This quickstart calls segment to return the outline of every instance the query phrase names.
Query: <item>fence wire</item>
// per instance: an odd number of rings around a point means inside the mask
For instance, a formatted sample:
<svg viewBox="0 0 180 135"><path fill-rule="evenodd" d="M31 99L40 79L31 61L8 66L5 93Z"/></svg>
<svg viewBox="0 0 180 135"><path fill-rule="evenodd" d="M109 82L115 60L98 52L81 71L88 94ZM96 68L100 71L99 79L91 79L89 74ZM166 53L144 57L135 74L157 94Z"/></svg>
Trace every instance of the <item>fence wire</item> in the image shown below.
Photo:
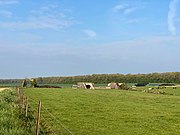
<svg viewBox="0 0 180 135"><path fill-rule="evenodd" d="M61 127L65 129L65 131L71 135L73 135L73 134L66 126L65 128L65 124L64 126L60 120L59 120L50 112L48 110L45 106L42 105L42 107L45 111L46 109L46 111L51 117L52 118L59 124L61 125Z"/></svg>
<svg viewBox="0 0 180 135"><path fill-rule="evenodd" d="M51 129L50 132L55 135L58 134L58 135L60 134L65 135L63 134L75 135L63 124L62 123L62 122L55 117L48 109L49 108L47 108L43 105L41 105L42 109L41 107L41 113L42 111L41 115L41 119L45 121L45 124L47 124L47 126L52 128L53 124L54 126L54 122L56 122L56 126L59 125L62 127L60 129L62 130L53 131L55 130ZM36 112L36 114L38 113L36 109L33 108L39 105L37 104L39 103L35 103L38 101L34 101L31 97L28 97L28 105L34 113L34 114L32 114L33 116ZM49 121L45 118L43 112L46 114L47 114L48 118L49 118L54 121L52 121L53 123L51 123L51 121ZM44 128L43 130L42 123L40 128L44 131L42 132L45 133ZM47 120L48 122L46 122ZM36 121L36 118L35 119ZM57 132L59 133L56 133Z"/></svg>

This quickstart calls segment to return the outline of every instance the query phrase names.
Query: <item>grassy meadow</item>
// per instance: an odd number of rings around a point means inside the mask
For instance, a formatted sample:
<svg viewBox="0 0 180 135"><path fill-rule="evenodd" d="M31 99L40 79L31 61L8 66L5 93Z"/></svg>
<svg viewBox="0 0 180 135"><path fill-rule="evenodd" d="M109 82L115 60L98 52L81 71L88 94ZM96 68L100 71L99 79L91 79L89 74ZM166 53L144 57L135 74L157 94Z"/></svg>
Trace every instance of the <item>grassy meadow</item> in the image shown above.
<svg viewBox="0 0 180 135"><path fill-rule="evenodd" d="M19 83L3 83L5 84L0 84L0 88L9 87L16 87L16 86L20 87L22 85Z"/></svg>
<svg viewBox="0 0 180 135"><path fill-rule="evenodd" d="M101 134L106 135L130 135L134 134L143 135L180 135L180 88L174 89L170 88L162 89L167 94L155 94L143 92L142 93L143 89L149 89L144 87L137 91L111 90L84 90L65 88L61 89L33 88L26 88L25 91L26 94L29 98L29 103L33 108L37 108L37 104L38 100L42 100L42 111L41 113L42 119L52 130L56 134L68 134L68 129L72 134L79 135L97 135ZM66 129L62 128L63 125Z"/></svg>

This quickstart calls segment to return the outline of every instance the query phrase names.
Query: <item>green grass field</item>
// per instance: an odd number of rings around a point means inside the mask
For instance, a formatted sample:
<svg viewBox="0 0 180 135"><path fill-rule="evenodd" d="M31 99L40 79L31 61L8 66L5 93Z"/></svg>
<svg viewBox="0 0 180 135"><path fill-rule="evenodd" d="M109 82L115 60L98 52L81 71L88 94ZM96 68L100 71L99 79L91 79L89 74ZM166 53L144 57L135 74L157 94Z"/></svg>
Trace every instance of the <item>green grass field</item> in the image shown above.
<svg viewBox="0 0 180 135"><path fill-rule="evenodd" d="M167 95L155 94L147 93L139 91L108 90L82 90L63 88L65 89L52 89L28 88L24 90L27 96L34 100L28 100L33 108L36 108L38 100L41 100L43 106L41 115L45 120L47 124L56 134L60 134L62 130L59 121L69 129L73 134L78 135L97 135L101 134L106 135L130 135L134 134L143 135L180 135L180 88L175 89L169 88L165 89ZM55 119L48 113L50 113L57 119ZM62 134L68 134L63 131Z"/></svg>
<svg viewBox="0 0 180 135"><path fill-rule="evenodd" d="M3 87L10 87L21 86L21 84L19 83L9 83L5 84L0 84L0 88Z"/></svg>

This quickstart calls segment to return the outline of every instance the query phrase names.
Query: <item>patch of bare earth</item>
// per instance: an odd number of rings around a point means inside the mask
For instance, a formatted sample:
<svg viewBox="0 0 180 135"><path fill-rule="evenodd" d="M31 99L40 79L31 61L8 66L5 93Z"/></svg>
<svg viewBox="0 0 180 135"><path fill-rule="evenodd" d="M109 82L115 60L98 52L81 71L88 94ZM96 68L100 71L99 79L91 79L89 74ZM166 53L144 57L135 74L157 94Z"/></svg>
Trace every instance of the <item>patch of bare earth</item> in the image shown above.
<svg viewBox="0 0 180 135"><path fill-rule="evenodd" d="M6 90L10 88L8 88L0 88L0 92Z"/></svg>

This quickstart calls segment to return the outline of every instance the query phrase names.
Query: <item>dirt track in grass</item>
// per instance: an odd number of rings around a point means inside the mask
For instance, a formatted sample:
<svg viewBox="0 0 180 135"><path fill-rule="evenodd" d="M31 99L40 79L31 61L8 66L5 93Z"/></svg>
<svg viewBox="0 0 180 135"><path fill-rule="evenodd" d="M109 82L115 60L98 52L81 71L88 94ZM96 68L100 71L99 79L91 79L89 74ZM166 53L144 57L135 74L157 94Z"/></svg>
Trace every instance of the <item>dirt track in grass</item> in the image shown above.
<svg viewBox="0 0 180 135"><path fill-rule="evenodd" d="M6 90L10 88L8 88L0 88L0 92Z"/></svg>

